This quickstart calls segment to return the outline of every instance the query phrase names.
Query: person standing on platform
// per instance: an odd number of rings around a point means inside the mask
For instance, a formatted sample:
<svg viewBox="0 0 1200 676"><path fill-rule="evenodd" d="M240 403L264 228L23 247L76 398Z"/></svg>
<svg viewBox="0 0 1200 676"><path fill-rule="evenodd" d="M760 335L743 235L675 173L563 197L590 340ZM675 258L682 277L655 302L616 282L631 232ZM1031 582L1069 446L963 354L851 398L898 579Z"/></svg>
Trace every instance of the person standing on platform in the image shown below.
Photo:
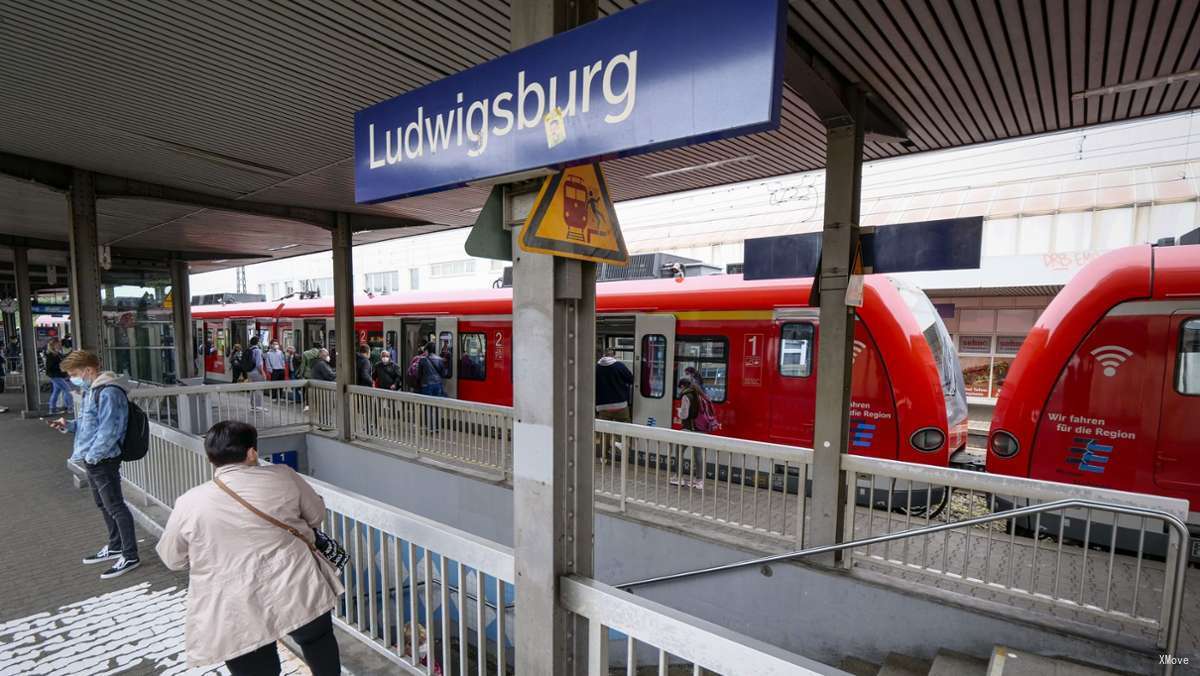
<svg viewBox="0 0 1200 676"><path fill-rule="evenodd" d="M312 368L321 358L320 354L323 348L321 341L314 341L308 350L304 351L301 356L299 379L305 379L312 378Z"/></svg>
<svg viewBox="0 0 1200 676"><path fill-rule="evenodd" d="M45 357L45 374L51 380L52 390L48 404L51 414L66 410L72 407L72 391L68 376L61 368L61 363L64 357L62 343L58 338L53 338L48 342ZM56 406L56 402L60 402L61 406Z"/></svg>
<svg viewBox="0 0 1200 676"><path fill-rule="evenodd" d="M680 379L678 383L680 404L676 414L680 421L682 429L686 431L696 431L695 420L701 413L701 401L702 395L690 379L685 377ZM669 479L669 484L703 490L704 483L701 465L701 448L693 446L690 471L692 478L688 478L685 474L683 461L687 446L680 444L677 462L677 476Z"/></svg>
<svg viewBox="0 0 1200 676"><path fill-rule="evenodd" d="M248 356L243 355L244 367L247 371L247 380L252 383L264 382L266 379L263 353L259 344L261 339L256 335L250 338ZM262 405L263 399L262 390L252 390L250 396L251 406L253 411L264 411L265 409Z"/></svg>
<svg viewBox="0 0 1200 676"><path fill-rule="evenodd" d="M368 344L364 342L359 344L355 358L356 374L356 385L366 387L373 387L373 369L370 357L370 348Z"/></svg>
<svg viewBox="0 0 1200 676"><path fill-rule="evenodd" d="M312 365L310 378L317 380L331 382L336 381L336 373L330 364L330 355L327 349L319 349L318 358Z"/></svg>
<svg viewBox="0 0 1200 676"><path fill-rule="evenodd" d="M634 378L627 366L622 362L616 359L614 350L608 348L596 365L595 374L595 402L596 418L606 420L628 423L632 422L631 411L629 403Z"/></svg>
<svg viewBox="0 0 1200 676"><path fill-rule="evenodd" d="M82 389L82 404L78 417L68 422L63 417L49 422L50 426L62 432L75 434L71 460L84 465L96 506L101 510L108 534L108 543L97 552L83 558L83 564L96 564L116 559L111 567L100 575L101 579L115 578L139 566L140 562L132 514L123 498L120 470L122 449L121 442L125 436L129 418L126 380L109 371L101 371L101 360L91 351L77 350L62 359L61 368L69 374L72 384Z"/></svg>
<svg viewBox="0 0 1200 676"><path fill-rule="evenodd" d="M244 373L242 368L243 350L241 344L235 344L230 355L229 361L231 373L231 383L237 383L241 382Z"/></svg>
<svg viewBox="0 0 1200 676"><path fill-rule="evenodd" d="M272 340L269 347L268 351L263 355L265 371L268 378L272 382L285 380L287 369L286 357L282 351L277 340ZM272 390L271 395L273 400L278 401L282 395L282 390Z"/></svg>
<svg viewBox="0 0 1200 676"><path fill-rule="evenodd" d="M436 345L434 341L430 341L424 347L424 355L420 357L418 364L419 374L419 393L431 396L447 397L444 387L444 379L447 375L445 360L436 354Z"/></svg>
<svg viewBox="0 0 1200 676"><path fill-rule="evenodd" d="M313 551L316 537L314 531L325 518L325 502L305 479L286 465L259 465L256 428L234 420L214 424L204 438L205 454L214 468L213 480L193 488L177 499L156 549L163 563L172 570L190 568L185 626L185 648L188 665L200 667L223 661L233 676L279 674L281 667L276 639L287 633L299 644L303 657L313 676L338 676L341 672L340 652L333 630L331 614L344 590L336 569Z"/></svg>
<svg viewBox="0 0 1200 676"><path fill-rule="evenodd" d="M277 341L272 341L268 352L264 356L267 372L271 381L282 381L286 379L287 369L287 358L281 349Z"/></svg>
<svg viewBox="0 0 1200 676"><path fill-rule="evenodd" d="M390 353L385 350L380 355L380 361L375 367L373 375L375 383L378 388L396 391L401 389L402 383L402 375L397 364L392 361Z"/></svg>

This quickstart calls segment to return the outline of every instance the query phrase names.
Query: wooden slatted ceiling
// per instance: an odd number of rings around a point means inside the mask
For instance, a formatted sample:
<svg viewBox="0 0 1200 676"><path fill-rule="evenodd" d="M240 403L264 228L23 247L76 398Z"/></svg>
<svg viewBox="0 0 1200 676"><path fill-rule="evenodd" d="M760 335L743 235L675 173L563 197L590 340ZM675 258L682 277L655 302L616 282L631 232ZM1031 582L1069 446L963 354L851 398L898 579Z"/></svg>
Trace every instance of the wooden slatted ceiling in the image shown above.
<svg viewBox="0 0 1200 676"><path fill-rule="evenodd" d="M446 226L468 225L488 193L479 186L369 207L353 205L352 114L356 110L505 54L509 41L509 3L502 0L406 0L394 3L306 0L278 4L223 1L163 4L149 0L98 0L87 3L0 2L0 150L181 187L267 202L403 216ZM1200 68L1200 0L789 0L788 28L850 81L864 83L910 127L910 146L868 144L868 160L1194 108L1200 104L1200 82L1195 80L1073 101L1073 92ZM785 88L781 127L772 132L607 162L614 198L629 199L820 168L824 162L824 130L807 105ZM321 246L325 236L303 226L169 205L127 204L101 212L102 240L155 246L181 242L201 250L224 250L232 240L260 250L301 240L306 245L277 255L288 255ZM61 201L6 187L0 179L0 232L37 229L45 236L66 238ZM603 15L631 7L634 0L600 0Z"/></svg>

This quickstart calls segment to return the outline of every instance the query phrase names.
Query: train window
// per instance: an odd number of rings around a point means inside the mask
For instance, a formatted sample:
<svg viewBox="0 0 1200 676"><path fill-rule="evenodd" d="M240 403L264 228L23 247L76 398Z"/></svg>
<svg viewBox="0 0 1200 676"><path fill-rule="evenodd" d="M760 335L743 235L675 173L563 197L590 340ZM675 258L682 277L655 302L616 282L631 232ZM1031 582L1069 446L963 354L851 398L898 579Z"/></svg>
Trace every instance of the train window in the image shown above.
<svg viewBox="0 0 1200 676"><path fill-rule="evenodd" d="M676 336L676 384L682 377L688 377L688 368L692 369L700 375L705 393L712 402L722 402L726 400L728 364L728 340L723 337L710 337Z"/></svg>
<svg viewBox="0 0 1200 676"><path fill-rule="evenodd" d="M640 377L640 392L643 397L658 399L665 395L666 361L666 351L667 341L664 335L651 334L642 337L642 351Z"/></svg>
<svg viewBox="0 0 1200 676"><path fill-rule="evenodd" d="M783 324L781 328L781 336L779 362L780 375L786 377L807 377L811 374L812 354L812 348L814 333L814 327L811 323L803 322Z"/></svg>
<svg viewBox="0 0 1200 676"><path fill-rule="evenodd" d="M487 346L487 338L485 333L461 333L460 338L460 361L459 380L474 380L481 381L486 380Z"/></svg>
<svg viewBox="0 0 1200 676"><path fill-rule="evenodd" d="M1179 393L1186 395L1200 395L1200 318L1186 320L1182 326L1178 359L1176 382L1176 388Z"/></svg>

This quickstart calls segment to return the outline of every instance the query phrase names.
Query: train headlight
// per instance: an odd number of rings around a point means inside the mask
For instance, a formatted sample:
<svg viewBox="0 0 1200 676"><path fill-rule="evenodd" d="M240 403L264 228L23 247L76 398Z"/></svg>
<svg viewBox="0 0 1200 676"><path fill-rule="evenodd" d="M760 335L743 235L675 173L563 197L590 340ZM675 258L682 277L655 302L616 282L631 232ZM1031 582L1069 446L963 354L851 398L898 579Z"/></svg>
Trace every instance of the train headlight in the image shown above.
<svg viewBox="0 0 1200 676"><path fill-rule="evenodd" d="M1019 450L1019 443L1013 434L1001 430L993 434L990 443L990 450L999 457L1004 458L1012 458Z"/></svg>
<svg viewBox="0 0 1200 676"><path fill-rule="evenodd" d="M942 447L945 441L945 434L939 429L930 427L918 430L911 436L910 441L911 445L916 449L923 452L932 452L937 450Z"/></svg>

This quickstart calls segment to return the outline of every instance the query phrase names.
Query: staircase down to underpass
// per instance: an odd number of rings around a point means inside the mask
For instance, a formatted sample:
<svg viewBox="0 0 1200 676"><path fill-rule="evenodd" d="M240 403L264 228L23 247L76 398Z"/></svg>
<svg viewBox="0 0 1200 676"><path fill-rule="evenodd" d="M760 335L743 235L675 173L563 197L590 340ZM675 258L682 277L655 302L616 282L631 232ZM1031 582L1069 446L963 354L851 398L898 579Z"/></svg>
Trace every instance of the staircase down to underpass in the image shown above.
<svg viewBox="0 0 1200 676"><path fill-rule="evenodd" d="M898 653L889 653L881 665L854 657L846 657L837 667L856 676L1110 676L1119 673L1072 661L1028 653L1003 646L996 646L993 650L990 661L949 650L939 650L933 660L921 659Z"/></svg>

